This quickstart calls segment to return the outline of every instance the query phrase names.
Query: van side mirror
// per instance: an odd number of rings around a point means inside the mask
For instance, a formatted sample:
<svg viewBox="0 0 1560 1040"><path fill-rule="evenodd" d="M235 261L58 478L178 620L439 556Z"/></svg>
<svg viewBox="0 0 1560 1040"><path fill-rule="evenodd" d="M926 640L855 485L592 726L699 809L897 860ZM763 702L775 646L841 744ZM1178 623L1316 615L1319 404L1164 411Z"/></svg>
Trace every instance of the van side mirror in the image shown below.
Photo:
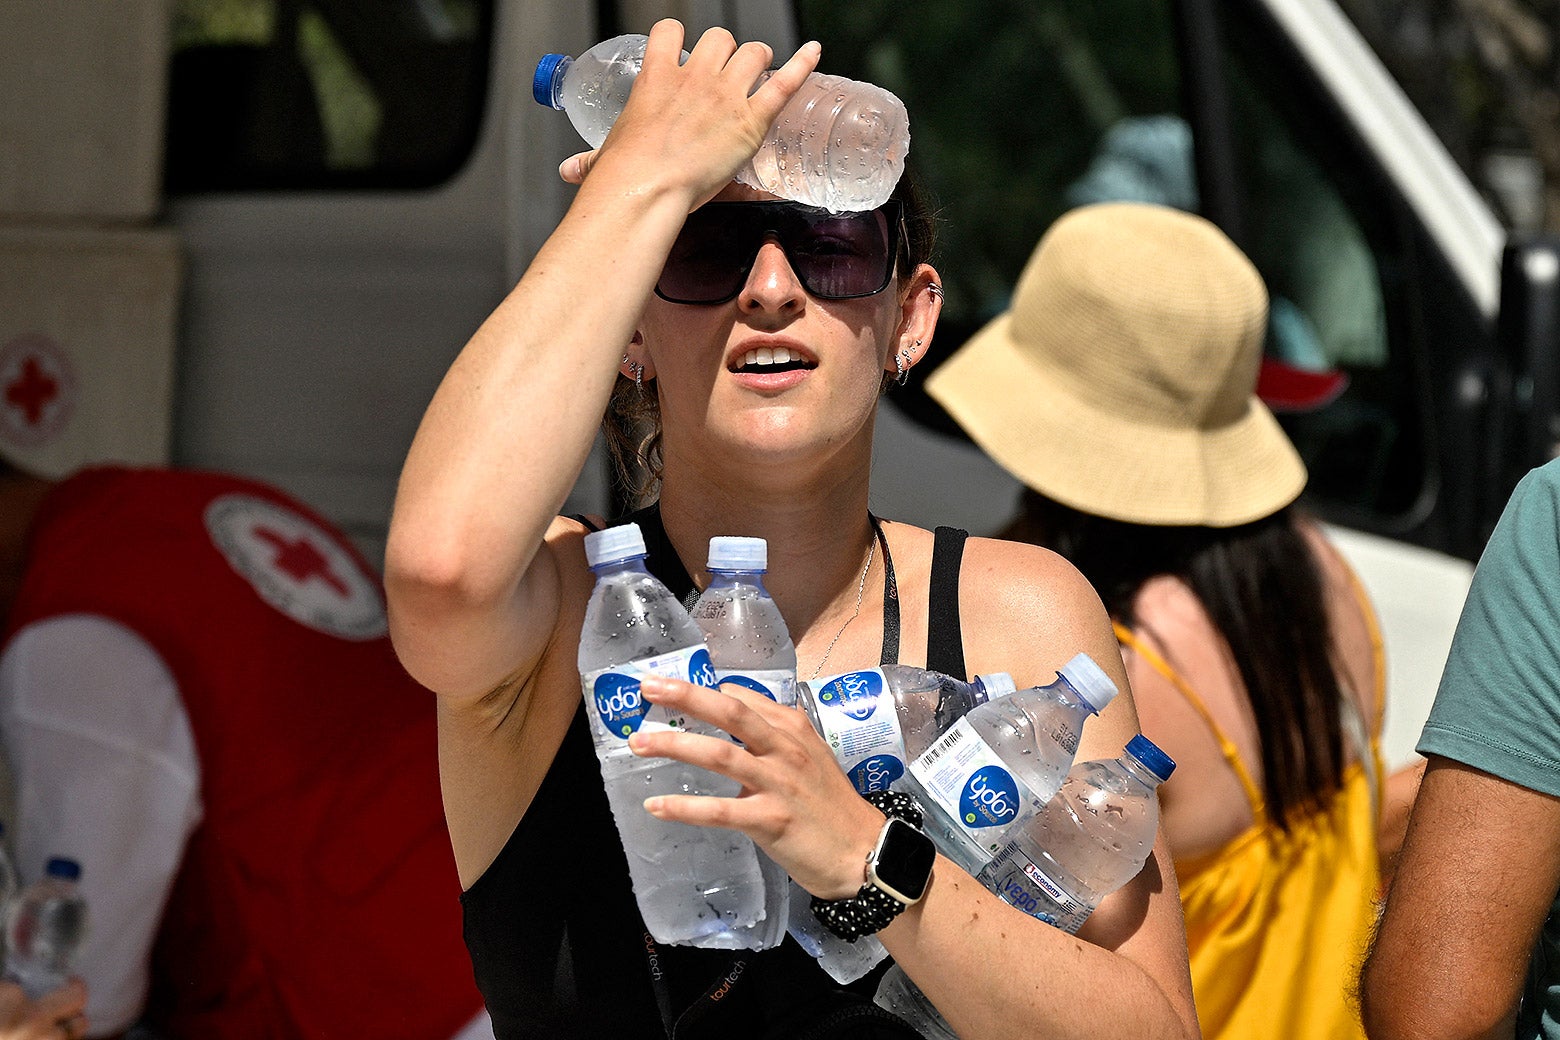
<svg viewBox="0 0 1560 1040"><path fill-rule="evenodd" d="M1513 471L1505 475L1508 489L1529 469L1560 455L1560 236L1549 234L1514 234L1505 248L1502 261L1500 309L1496 326L1496 345L1509 377L1505 422L1500 423L1507 443L1500 456Z"/></svg>

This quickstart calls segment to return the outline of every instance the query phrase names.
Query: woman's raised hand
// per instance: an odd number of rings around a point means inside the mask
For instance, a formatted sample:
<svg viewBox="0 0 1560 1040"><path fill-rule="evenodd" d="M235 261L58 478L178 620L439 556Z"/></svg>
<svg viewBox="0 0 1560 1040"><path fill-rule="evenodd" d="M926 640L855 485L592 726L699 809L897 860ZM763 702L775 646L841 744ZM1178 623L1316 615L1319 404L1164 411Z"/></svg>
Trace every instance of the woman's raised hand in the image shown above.
<svg viewBox="0 0 1560 1040"><path fill-rule="evenodd" d="M738 797L660 796L646 800L646 810L659 819L738 830L748 835L811 894L830 899L856 895L864 881L865 860L883 825L884 815L858 795L803 711L781 706L756 693L734 685L712 690L672 679L644 678L640 689L645 699L711 723L741 741L741 745L718 737L673 731L641 732L630 737L629 746L637 755L668 757L717 772L743 785Z"/></svg>
<svg viewBox="0 0 1560 1040"><path fill-rule="evenodd" d="M658 185L687 190L690 210L712 198L756 152L773 121L817 65L822 48L815 42L805 44L754 91L754 85L773 60L772 47L755 41L738 46L730 31L716 27L704 32L685 63L679 65L684 29L675 19L663 19L651 29L641 72L633 85L627 105L600 149L571 156L559 168L564 181L579 184L598 166L614 164L619 176L647 187Z"/></svg>

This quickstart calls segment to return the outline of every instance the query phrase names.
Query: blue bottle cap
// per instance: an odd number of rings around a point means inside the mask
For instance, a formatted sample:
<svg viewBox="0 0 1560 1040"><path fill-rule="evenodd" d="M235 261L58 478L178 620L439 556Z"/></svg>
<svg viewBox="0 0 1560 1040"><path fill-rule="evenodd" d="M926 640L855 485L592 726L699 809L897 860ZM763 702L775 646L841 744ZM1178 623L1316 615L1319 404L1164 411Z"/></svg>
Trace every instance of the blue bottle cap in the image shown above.
<svg viewBox="0 0 1560 1040"><path fill-rule="evenodd" d="M81 872L80 864L72 859L61 857L56 857L48 860L45 870L47 876L66 880L75 881L79 879Z"/></svg>
<svg viewBox="0 0 1560 1040"><path fill-rule="evenodd" d="M534 101L550 108L561 110L562 107L556 95L555 87L559 66L570 59L565 54L550 53L543 56L538 63L533 79L532 89Z"/></svg>
<svg viewBox="0 0 1560 1040"><path fill-rule="evenodd" d="M603 564L620 562L635 557L644 557L647 553L642 533L637 524L627 523L587 534L583 541L588 565L593 568Z"/></svg>
<svg viewBox="0 0 1560 1040"><path fill-rule="evenodd" d="M1176 767L1175 762L1156 745L1142 734L1138 734L1131 739L1126 746L1125 751L1136 759L1162 782L1167 781Z"/></svg>

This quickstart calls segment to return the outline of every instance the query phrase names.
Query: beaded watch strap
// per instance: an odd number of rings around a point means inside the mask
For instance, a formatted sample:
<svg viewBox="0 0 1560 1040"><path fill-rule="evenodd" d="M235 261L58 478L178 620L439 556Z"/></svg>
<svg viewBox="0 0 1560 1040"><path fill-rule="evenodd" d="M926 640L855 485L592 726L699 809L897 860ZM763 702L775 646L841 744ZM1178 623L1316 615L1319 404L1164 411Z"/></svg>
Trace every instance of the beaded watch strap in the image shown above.
<svg viewBox="0 0 1560 1040"><path fill-rule="evenodd" d="M811 899L811 912L830 932L852 944L863 936L874 934L884 928L906 908L903 904L869 882L853 897L833 900ZM923 818L922 810L914 798L906 793L885 790L868 793L862 796L890 818L897 818L919 828Z"/></svg>

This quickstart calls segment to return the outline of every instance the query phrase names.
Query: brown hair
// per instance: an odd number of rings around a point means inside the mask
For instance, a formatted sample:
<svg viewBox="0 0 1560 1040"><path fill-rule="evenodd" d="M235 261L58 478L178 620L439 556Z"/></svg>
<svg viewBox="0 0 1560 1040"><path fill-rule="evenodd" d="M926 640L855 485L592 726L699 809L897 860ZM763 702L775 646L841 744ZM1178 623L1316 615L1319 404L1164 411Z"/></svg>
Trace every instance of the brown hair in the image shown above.
<svg viewBox="0 0 1560 1040"><path fill-rule="evenodd" d="M658 401L653 381L640 385L619 373L603 418L602 428L622 497L631 509L644 503L658 487L662 473L661 438L662 434ZM936 218L929 193L908 167L890 197L901 203L904 232L899 248L898 271L903 274L931 261L934 252ZM885 374L884 389L891 385L893 376Z"/></svg>
<svg viewBox="0 0 1560 1040"><path fill-rule="evenodd" d="M1026 488L1021 515L1000 536L1046 546L1072 562L1095 587L1111 617L1130 629L1139 625L1134 606L1139 591L1149 579L1165 574L1181 580L1200 602L1237 663L1257 725L1269 818L1284 828L1293 812L1324 806L1341 785L1343 767L1342 700L1347 696L1339 679L1320 568L1290 506L1252 523L1227 528L1156 526L1127 523L1082 512Z"/></svg>

